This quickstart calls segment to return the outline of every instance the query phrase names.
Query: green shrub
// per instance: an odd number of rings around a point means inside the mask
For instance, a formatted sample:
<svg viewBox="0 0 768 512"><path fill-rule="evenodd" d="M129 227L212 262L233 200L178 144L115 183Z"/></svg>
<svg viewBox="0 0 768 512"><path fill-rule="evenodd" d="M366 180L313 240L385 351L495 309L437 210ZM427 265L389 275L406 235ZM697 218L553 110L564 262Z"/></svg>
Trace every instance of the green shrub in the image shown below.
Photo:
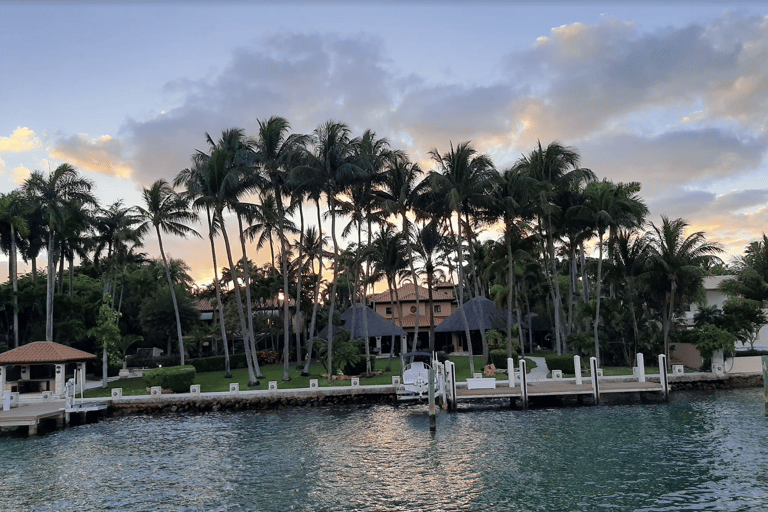
<svg viewBox="0 0 768 512"><path fill-rule="evenodd" d="M271 350L262 350L257 352L257 358L259 365L266 365L277 364L280 360L281 354L275 351Z"/></svg>
<svg viewBox="0 0 768 512"><path fill-rule="evenodd" d="M493 365L498 369L508 369L508 360L507 362L508 353L506 349L496 349L490 351L490 360ZM513 356L515 368L517 367L519 360L519 355L513 352Z"/></svg>
<svg viewBox="0 0 768 512"><path fill-rule="evenodd" d="M560 370L564 373L571 374L575 374L575 369L573 355L564 355L560 356L554 355L549 355L544 358L549 371Z"/></svg>
<svg viewBox="0 0 768 512"><path fill-rule="evenodd" d="M150 370L144 373L143 377L145 382L148 387L160 386L164 389L169 389L175 393L179 393L188 392L195 379L196 371L194 366L175 366L177 367L158 368Z"/></svg>

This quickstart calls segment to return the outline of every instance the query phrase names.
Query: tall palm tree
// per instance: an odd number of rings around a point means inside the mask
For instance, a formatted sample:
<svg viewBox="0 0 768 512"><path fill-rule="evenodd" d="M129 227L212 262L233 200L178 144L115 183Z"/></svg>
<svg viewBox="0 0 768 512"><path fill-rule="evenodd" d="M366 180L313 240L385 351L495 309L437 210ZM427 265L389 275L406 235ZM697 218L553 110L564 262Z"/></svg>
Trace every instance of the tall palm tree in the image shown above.
<svg viewBox="0 0 768 512"><path fill-rule="evenodd" d="M47 272L46 320L46 341L53 341L53 323L55 272L54 264L55 258L56 237L66 211L74 202L83 206L98 204L95 198L91 193L92 182L81 177L70 164L62 164L46 176L41 171L33 171L23 185L23 189L30 199L38 204L45 219L47 234L48 267Z"/></svg>
<svg viewBox="0 0 768 512"><path fill-rule="evenodd" d="M457 216L457 227L456 248L459 277L459 307L465 326L465 333L470 351L470 362L471 372L474 373L474 359L469 328L464 307L464 299L463 292L465 280L463 254L463 232L464 220L476 207L490 205L489 192L499 177L490 158L485 155L478 155L469 142L463 142L454 147L452 143L448 152L442 155L435 149L431 150L430 155L439 168L429 174L430 183L433 193L445 201L449 212ZM482 349L487 353L487 346Z"/></svg>
<svg viewBox="0 0 768 512"><path fill-rule="evenodd" d="M416 254L423 263L423 267L427 278L428 302L429 318L430 322L429 333L429 351L434 353L435 347L435 332L434 309L434 302L433 295L434 281L437 268L437 256L439 252L444 244L444 238L439 227L439 223L433 220L421 229L416 231L416 237L417 243L415 247Z"/></svg>
<svg viewBox="0 0 768 512"><path fill-rule="evenodd" d="M600 362L599 330L600 310L602 295L603 244L606 231L610 230L614 232L620 227L628 228L639 227L648 211L647 207L638 195L641 185L637 182L615 184L606 180L598 182L593 182L587 185L585 193L586 200L581 209L589 220L593 224L598 236L598 261L596 285L596 298L595 319L593 325L595 348L595 356Z"/></svg>
<svg viewBox="0 0 768 512"><path fill-rule="evenodd" d="M328 334L328 360L329 380L333 380L332 369L333 317L336 305L335 300L339 269L339 258L340 252L337 235L336 223L338 208L337 203L339 195L353 183L363 178L366 173L360 164L360 160L350 137L350 130L346 124L337 122L331 120L317 127L314 132L315 147L313 153L309 155L305 164L297 167L294 172L298 177L298 181L309 181L320 184L322 192L326 200L331 222L331 233L334 249L334 267L330 295Z"/></svg>
<svg viewBox="0 0 768 512"><path fill-rule="evenodd" d="M264 172L268 189L275 199L278 216L278 238L280 242L281 264L281 272L283 276L283 283L284 371L283 381L291 380L289 373L289 344L290 328L288 270L287 258L286 213L283 199L289 195L290 190L287 183L290 172L299 165L306 145L309 141L308 136L297 134L290 134L290 125L286 119L278 116L274 116L265 121L259 120L259 133L253 145L256 162L260 165ZM299 297L295 297L298 306Z"/></svg>
<svg viewBox="0 0 768 512"><path fill-rule="evenodd" d="M687 222L680 218L672 220L663 215L660 227L651 222L651 229L646 235L651 253L649 275L653 277L665 292L662 310L662 328L665 354L669 359L669 335L674 319L676 308L686 297L690 297L701 288L704 274L704 266L712 262L722 250L717 243L708 242L703 232L699 231L686 235Z"/></svg>
<svg viewBox="0 0 768 512"><path fill-rule="evenodd" d="M190 209L188 200L175 192L168 182L163 179L158 179L150 187L143 190L143 196L145 207L136 207L144 220L139 227L140 232L154 228L158 241L162 260L171 294L176 319L180 358L180 364L185 365L185 353L182 335L181 322L175 290L162 240L162 233L172 234L184 238L191 234L200 237L199 233L187 224L197 221L198 215Z"/></svg>
<svg viewBox="0 0 768 512"><path fill-rule="evenodd" d="M260 181L259 176L249 171L249 149L242 129L232 128L223 131L220 139L216 143L206 132L206 138L211 149L210 155L198 150L194 158L204 167L209 184L207 188L211 194L208 199L213 211L214 222L220 231L224 241L228 264L230 269L236 268L224 217L224 209L236 212L238 223L243 260L247 260L239 199L241 195L254 189ZM252 303L250 299L250 279L248 266L244 266L243 283L232 274L236 303L236 309L244 342L249 378L249 388L259 385L257 378L264 378L261 374L256 351L253 324ZM246 301L244 307L241 288L245 288Z"/></svg>
<svg viewBox="0 0 768 512"><path fill-rule="evenodd" d="M381 188L378 192L384 211L400 217L402 222L402 233L404 237L412 280L414 284L417 314L416 312L413 346L412 351L416 350L419 336L420 300L419 285L414 265L411 224L407 215L415 210L427 185L427 181L419 181L422 171L418 165L410 162L403 153L392 153L387 160L387 166L384 180Z"/></svg>
<svg viewBox="0 0 768 512"><path fill-rule="evenodd" d="M219 322L225 357L225 378L231 378L230 358L221 288L215 245L215 236L222 231L219 218L215 211L220 184L214 171L205 159L196 156L192 158L193 165L189 168L182 170L173 182L175 186L186 185L186 195L192 202L192 206L196 211L205 210L206 214L206 224L208 228L208 236L211 249L213 268L213 276Z"/></svg>
<svg viewBox="0 0 768 512"><path fill-rule="evenodd" d="M515 169L526 174L537 181L536 194L538 198L537 214L539 230L544 247L542 251L545 257L547 280L555 311L556 351L561 355L564 344L562 325L562 297L558 280L557 261L555 254L555 244L563 211L563 199L567 198L568 192L582 183L594 180L595 176L591 170L579 167L580 156L574 148L564 146L557 142L552 142L544 149L539 141L537 147L529 155L521 157L514 165Z"/></svg>
<svg viewBox="0 0 768 512"><path fill-rule="evenodd" d="M768 237L763 233L762 239L750 242L746 248L744 255L737 259L734 264L736 277L723 280L717 288L731 297L739 297L758 302L763 307L768 301Z"/></svg>
<svg viewBox="0 0 768 512"><path fill-rule="evenodd" d="M9 272L12 283L13 293L12 305L13 309L14 348L19 346L18 300L18 282L17 259L17 238L27 236L29 232L28 224L25 215L27 210L27 206L20 191L13 191L6 194L0 194L0 224L8 226L9 232L8 246L9 262Z"/></svg>

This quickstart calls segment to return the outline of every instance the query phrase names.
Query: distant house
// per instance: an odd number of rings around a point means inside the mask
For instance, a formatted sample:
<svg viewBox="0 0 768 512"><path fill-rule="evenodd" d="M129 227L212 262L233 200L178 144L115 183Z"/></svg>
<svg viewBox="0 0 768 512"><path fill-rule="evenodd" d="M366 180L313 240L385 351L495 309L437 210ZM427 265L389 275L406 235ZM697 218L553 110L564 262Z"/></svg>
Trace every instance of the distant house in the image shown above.
<svg viewBox="0 0 768 512"><path fill-rule="evenodd" d="M391 297L388 290L368 297L370 306L376 313L398 325L402 322L402 326L411 341L414 336L417 319L419 324L419 346L424 347L428 345L430 324L429 303L429 293L426 287L419 286L419 304L417 309L416 300L416 285L408 284L398 288L397 295ZM433 285L433 302L432 307L435 327L439 325L457 309L457 304L454 296L452 283L441 281ZM398 303L395 297L399 297L401 311L397 311ZM442 335L446 340L450 341L450 336ZM437 346L441 346L443 340L439 343L436 336Z"/></svg>
<svg viewBox="0 0 768 512"><path fill-rule="evenodd" d="M732 275L726 275L724 276L706 276L703 280L703 284L705 291L705 305L710 306L714 305L722 310L724 304L729 298L727 295L718 289L719 285L725 280L737 277ZM760 346L768 348L768 325L764 325L759 332L755 343L755 347ZM687 325L692 326L695 314L699 311L701 305L693 303L689 306L689 310L685 312L684 320ZM737 348L745 348L741 344L737 342ZM750 348L747 344L746 348Z"/></svg>

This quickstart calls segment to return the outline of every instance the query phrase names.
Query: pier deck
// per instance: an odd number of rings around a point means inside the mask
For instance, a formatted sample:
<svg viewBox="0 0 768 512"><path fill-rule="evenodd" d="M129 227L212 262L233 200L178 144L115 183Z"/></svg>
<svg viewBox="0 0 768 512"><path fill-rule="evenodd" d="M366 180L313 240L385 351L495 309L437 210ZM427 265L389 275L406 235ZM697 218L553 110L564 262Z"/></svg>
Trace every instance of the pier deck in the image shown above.
<svg viewBox="0 0 768 512"><path fill-rule="evenodd" d="M65 401L62 400L30 405L26 405L14 408L7 411L0 411L0 427L20 427L24 426L31 427L37 427L41 420L50 418L59 419L63 419L65 414Z"/></svg>
<svg viewBox="0 0 768 512"><path fill-rule="evenodd" d="M544 381L528 382L528 397L547 396L563 396L593 395L594 391L590 380L586 380L578 386L574 381L562 380L550 380ZM499 381L494 389L475 389L457 388L457 401L490 398L522 398L522 391L519 386L509 387L505 381ZM663 392L663 386L658 382L619 381L599 380L599 391L600 395L615 393Z"/></svg>

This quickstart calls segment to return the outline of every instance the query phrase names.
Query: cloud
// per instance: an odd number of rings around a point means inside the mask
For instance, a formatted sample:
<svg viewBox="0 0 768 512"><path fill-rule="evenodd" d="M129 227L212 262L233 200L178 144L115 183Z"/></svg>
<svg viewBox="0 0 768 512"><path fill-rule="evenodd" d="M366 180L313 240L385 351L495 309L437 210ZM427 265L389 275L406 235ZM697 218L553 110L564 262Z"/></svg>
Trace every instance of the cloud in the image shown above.
<svg viewBox="0 0 768 512"><path fill-rule="evenodd" d="M5 169L6 165L4 161L0 157L0 175L4 175L5 173Z"/></svg>
<svg viewBox="0 0 768 512"><path fill-rule="evenodd" d="M765 137L757 138L739 136L728 131L711 128L705 129L672 131L655 136L646 137L629 133L610 134L593 138L577 146L582 156L582 165L590 168L599 176L606 176L615 181L640 181L643 186L643 194L659 195L677 186L695 184L701 186L706 183L737 176L759 168L762 160L768 151L768 141Z"/></svg>
<svg viewBox="0 0 768 512"><path fill-rule="evenodd" d="M24 183L31 175L31 171L23 166L20 166L12 170L12 180L15 184L20 185Z"/></svg>
<svg viewBox="0 0 768 512"><path fill-rule="evenodd" d="M62 160L82 169L113 177L124 178L130 178L132 171L131 166L124 160L122 142L107 135L91 140L87 135L79 134L64 139L60 139L50 151L50 156L57 159Z"/></svg>
<svg viewBox="0 0 768 512"><path fill-rule="evenodd" d="M0 137L0 153L5 152L14 153L31 151L40 147L41 147L41 141L35 134L33 131L26 127L18 127L12 134L10 137Z"/></svg>
<svg viewBox="0 0 768 512"><path fill-rule="evenodd" d="M505 68L512 79L531 88L532 93L519 99L513 107L513 114L522 119L526 129L521 133L521 141L531 145L537 139L577 140L622 124L632 124L631 116L640 115L645 128L649 129L645 114L651 110L689 108L704 112L699 118L704 121L728 119L760 129L766 127L768 117L768 21L764 18L742 16L726 13L712 26L693 25L681 28L670 28L644 34L637 25L608 17L595 25L574 24L553 29L550 36L541 38L528 50L510 54L505 60ZM662 119L656 130L664 129L664 123L678 120Z"/></svg>

